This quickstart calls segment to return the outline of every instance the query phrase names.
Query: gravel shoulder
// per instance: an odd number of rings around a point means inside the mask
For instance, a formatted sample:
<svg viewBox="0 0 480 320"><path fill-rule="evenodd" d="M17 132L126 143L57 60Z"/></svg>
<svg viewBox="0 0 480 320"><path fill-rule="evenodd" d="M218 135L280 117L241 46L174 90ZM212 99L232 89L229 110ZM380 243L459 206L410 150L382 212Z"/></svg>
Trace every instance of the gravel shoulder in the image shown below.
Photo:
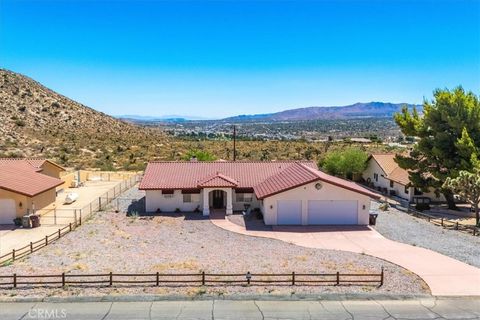
<svg viewBox="0 0 480 320"><path fill-rule="evenodd" d="M445 229L439 226L434 225L422 219L414 217L406 213L391 207L386 211L379 210L379 203L372 201L371 210L374 213L378 213L375 229L387 238L400 242L429 249L440 253L466 263L480 268L480 237L467 234L458 231Z"/></svg>
<svg viewBox="0 0 480 320"><path fill-rule="evenodd" d="M204 294L225 295L252 294L290 294L294 293L313 294L338 293L420 294L429 294L428 286L418 276L398 266L374 257L348 252L305 248L273 239L250 237L226 231L217 227L198 213L178 214L164 214L156 216L126 216L125 211L141 212L141 202L120 201L120 212L108 211L98 213L79 228L53 244L13 264L0 269L0 275L23 274L34 274L40 272L46 274L71 273L75 274L117 272L126 273L179 272L244 273L248 271L255 273L330 273L338 271L350 273L378 273L381 267L385 267L385 285L379 288L375 285L365 286L270 286L266 285L250 286L184 287L180 286L158 287L132 287L94 288L90 287L44 288L0 289L0 296L57 296L112 294L175 294L198 295ZM140 199L145 195L134 187L121 197Z"/></svg>

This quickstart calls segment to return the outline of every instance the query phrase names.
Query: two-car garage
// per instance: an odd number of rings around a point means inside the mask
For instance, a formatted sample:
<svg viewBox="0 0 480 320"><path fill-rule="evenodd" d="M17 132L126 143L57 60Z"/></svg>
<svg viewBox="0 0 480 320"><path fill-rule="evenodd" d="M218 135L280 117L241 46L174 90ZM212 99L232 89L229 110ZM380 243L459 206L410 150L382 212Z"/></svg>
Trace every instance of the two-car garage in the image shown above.
<svg viewBox="0 0 480 320"><path fill-rule="evenodd" d="M358 225L358 201L354 200L309 200L305 201L299 200L277 200L277 225L300 225L304 224L313 225ZM305 211L306 219L305 217L306 223L303 222L303 206L306 205Z"/></svg>

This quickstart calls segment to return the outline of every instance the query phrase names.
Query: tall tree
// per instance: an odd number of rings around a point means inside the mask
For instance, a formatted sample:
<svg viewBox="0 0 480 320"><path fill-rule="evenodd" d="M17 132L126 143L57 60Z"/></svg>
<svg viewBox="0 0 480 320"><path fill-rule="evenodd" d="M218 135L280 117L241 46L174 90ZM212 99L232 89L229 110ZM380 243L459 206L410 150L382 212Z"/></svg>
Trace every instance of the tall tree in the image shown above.
<svg viewBox="0 0 480 320"><path fill-rule="evenodd" d="M425 101L423 107L423 117L415 109L410 113L407 107L403 108L401 113L396 114L394 118L404 135L417 137L417 142L408 156L399 155L395 158L400 167L409 170L410 180L414 186L424 191L433 188L437 194L442 193L447 200L449 208L456 209L452 189L444 187L445 180L449 177L456 178L461 170L472 171L471 157L480 151L480 108L479 97L471 92L466 92L460 86L452 90L434 90L434 98L431 102Z"/></svg>

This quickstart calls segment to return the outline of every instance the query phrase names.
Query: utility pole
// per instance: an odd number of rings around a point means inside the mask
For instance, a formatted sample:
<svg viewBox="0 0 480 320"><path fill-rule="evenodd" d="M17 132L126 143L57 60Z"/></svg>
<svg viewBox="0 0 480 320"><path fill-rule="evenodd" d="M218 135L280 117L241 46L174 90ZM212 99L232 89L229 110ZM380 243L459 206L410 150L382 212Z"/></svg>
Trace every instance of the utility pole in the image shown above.
<svg viewBox="0 0 480 320"><path fill-rule="evenodd" d="M233 160L235 163L236 159L236 127L237 126L233 125Z"/></svg>

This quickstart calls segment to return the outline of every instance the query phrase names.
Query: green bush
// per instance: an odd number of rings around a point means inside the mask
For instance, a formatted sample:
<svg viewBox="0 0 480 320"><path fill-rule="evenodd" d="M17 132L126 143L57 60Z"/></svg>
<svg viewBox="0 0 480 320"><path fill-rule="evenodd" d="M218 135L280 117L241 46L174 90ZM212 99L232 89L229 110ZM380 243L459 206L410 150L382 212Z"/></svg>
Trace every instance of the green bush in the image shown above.
<svg viewBox="0 0 480 320"><path fill-rule="evenodd" d="M338 151L334 151L328 152L322 163L320 165L326 172L333 175L351 179L355 176L360 176L366 167L368 158L368 154L364 151L360 149L356 148L349 148L344 150Z"/></svg>

